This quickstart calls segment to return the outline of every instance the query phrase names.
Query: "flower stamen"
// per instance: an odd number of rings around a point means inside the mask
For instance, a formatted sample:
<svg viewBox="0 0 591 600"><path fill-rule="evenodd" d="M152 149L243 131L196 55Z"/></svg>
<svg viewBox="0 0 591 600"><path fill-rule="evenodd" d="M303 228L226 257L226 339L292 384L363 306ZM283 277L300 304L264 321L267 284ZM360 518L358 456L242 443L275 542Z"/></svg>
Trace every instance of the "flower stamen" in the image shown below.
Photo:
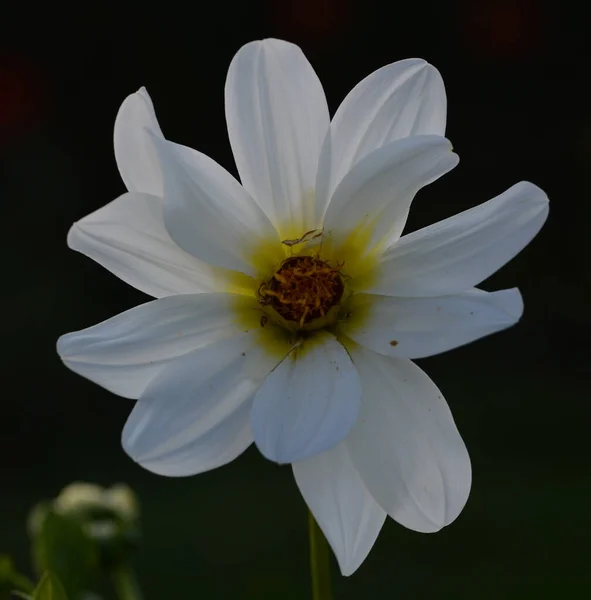
<svg viewBox="0 0 591 600"><path fill-rule="evenodd" d="M261 304L271 306L282 317L288 321L296 321L301 328L307 323L315 319L325 317L329 310L339 302L343 294L344 286L341 273L342 263L334 267L317 257L303 256L287 258L269 281L263 283L259 289L259 297Z"/></svg>

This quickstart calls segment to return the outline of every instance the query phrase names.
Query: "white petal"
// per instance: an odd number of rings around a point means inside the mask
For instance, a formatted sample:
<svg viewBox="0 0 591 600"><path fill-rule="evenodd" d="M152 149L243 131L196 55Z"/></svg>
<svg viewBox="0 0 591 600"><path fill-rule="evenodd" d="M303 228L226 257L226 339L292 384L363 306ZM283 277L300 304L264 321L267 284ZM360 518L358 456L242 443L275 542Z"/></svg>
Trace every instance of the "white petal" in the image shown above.
<svg viewBox="0 0 591 600"><path fill-rule="evenodd" d="M168 297L146 303L84 330L64 335L58 339L57 351L66 365L75 372L119 395L130 398L139 398L148 384L171 360L212 342L245 331L236 318L236 309L248 307L256 308L256 300L247 297L228 294L199 294Z"/></svg>
<svg viewBox="0 0 591 600"><path fill-rule="evenodd" d="M450 350L511 326L519 320L523 312L523 302L519 290L514 288L490 293L475 289L454 296L407 298L360 294L353 296L346 309L351 316L341 324L342 331L358 343L382 354L395 357L422 358Z"/></svg>
<svg viewBox="0 0 591 600"><path fill-rule="evenodd" d="M152 102L145 88L141 89L127 97L122 104L116 117L114 131L114 147L117 164L122 178L129 192L142 192L162 197L162 179L159 164L152 140L146 131L148 130L163 138L154 110Z"/></svg>
<svg viewBox="0 0 591 600"><path fill-rule="evenodd" d="M363 231L369 231L369 247L381 242L386 246L398 239L405 225L411 203L417 191L458 165L459 159L452 151L451 143L445 138L437 136L413 136L392 143L371 153L359 162L344 178L338 186L327 209L323 228L337 240L345 240L353 231L364 238Z"/></svg>
<svg viewBox="0 0 591 600"><path fill-rule="evenodd" d="M253 396L261 382L248 376L246 365L255 342L253 334L243 335L211 344L174 361L152 381L136 404L123 430L122 441L125 450L138 464L155 473L170 476L187 476L213 469L234 460L253 442L248 420ZM274 366L267 358L268 371ZM265 356L257 351L257 361Z"/></svg>
<svg viewBox="0 0 591 600"><path fill-rule="evenodd" d="M164 201L164 221L171 238L182 248L194 256L212 265L252 274L257 273L252 263L257 246L275 240L280 243L276 232L267 217L239 183L223 168L207 156L189 148L154 137L163 172L165 196Z"/></svg>
<svg viewBox="0 0 591 600"><path fill-rule="evenodd" d="M307 504L336 555L342 574L346 576L351 575L364 561L375 542L385 519L386 513L374 500L354 467L345 444L340 444L334 448L307 460L293 464L293 471L298 486Z"/></svg>
<svg viewBox="0 0 591 600"><path fill-rule="evenodd" d="M480 205L403 237L385 254L378 281L369 291L383 294L401 296L433 296L453 294L463 291L479 283L496 271L525 247L540 230L548 215L548 197L539 187L527 182L520 182L502 194Z"/></svg>
<svg viewBox="0 0 591 600"><path fill-rule="evenodd" d="M335 446L348 434L357 417L361 393L359 378L350 357L340 343L331 335L325 332L319 332L292 351L267 378L256 395L251 416L252 431L258 448L265 457L279 463L289 463L308 458Z"/></svg>
<svg viewBox="0 0 591 600"><path fill-rule="evenodd" d="M455 425L450 411L441 393L425 373L409 360L388 358L357 346L351 352L363 384L363 399L358 421L346 441L353 462L373 497L391 517L401 524L416 531L433 532L451 523L460 513L468 498L471 482L471 468L468 453Z"/></svg>
<svg viewBox="0 0 591 600"><path fill-rule="evenodd" d="M68 233L68 246L91 258L123 280L143 292L155 297L215 291L221 291L225 286L221 273L182 250L170 237L164 225L162 199L147 194L127 193L75 223Z"/></svg>
<svg viewBox="0 0 591 600"><path fill-rule="evenodd" d="M225 96L226 115L229 137L242 184L270 217L275 225L288 237L314 228L314 187L320 149L329 125L328 107L320 81L301 50L293 44L275 39L249 42L238 51L231 63L226 81Z"/></svg>
<svg viewBox="0 0 591 600"><path fill-rule="evenodd" d="M431 134L443 136L445 132L446 116L446 96L443 81L438 71L431 65L420 59L407 59L386 66L376 71L363 80L349 93L340 106L332 121L329 134L322 148L316 190L317 219L321 222L326 206L338 184L351 168L371 152L396 140L415 135Z"/></svg>

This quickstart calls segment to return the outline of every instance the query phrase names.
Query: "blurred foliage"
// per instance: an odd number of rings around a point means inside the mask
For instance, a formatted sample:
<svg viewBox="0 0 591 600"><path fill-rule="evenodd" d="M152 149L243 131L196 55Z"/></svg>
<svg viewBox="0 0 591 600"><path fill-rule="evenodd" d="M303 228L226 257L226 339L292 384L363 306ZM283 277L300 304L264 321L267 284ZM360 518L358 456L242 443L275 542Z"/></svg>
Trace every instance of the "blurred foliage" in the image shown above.
<svg viewBox="0 0 591 600"><path fill-rule="evenodd" d="M25 593L29 592L33 590L33 584L28 578L17 571L11 558L7 555L0 555L0 600L8 600L12 592L17 591Z"/></svg>
<svg viewBox="0 0 591 600"><path fill-rule="evenodd" d="M118 484L110 488L102 488L97 485L85 483L73 483L64 488L50 506L42 502L32 510L29 520L29 531L33 538L42 544L46 543L53 544L52 530L65 537L54 542L62 549L71 548L73 553L79 547L83 570L89 572L100 568L107 571L127 562L137 546L140 537L139 522L139 506L136 496L129 487L123 484ZM43 563L39 563L41 567L52 570L59 574L59 570ZM62 524L55 527L56 519Z"/></svg>
<svg viewBox="0 0 591 600"><path fill-rule="evenodd" d="M68 597L63 586L58 578L53 574L49 572L45 572L40 581L37 587L31 596L31 600L68 600Z"/></svg>
<svg viewBox="0 0 591 600"><path fill-rule="evenodd" d="M59 514L52 508L45 508L41 526L34 536L32 542L33 560L38 573L42 573L48 570L56 574L62 582L69 595L73 598L78 598L84 591L92 586L98 576L99 558L99 553L92 541L84 532L80 523L70 518Z"/></svg>
<svg viewBox="0 0 591 600"><path fill-rule="evenodd" d="M17 572L10 557L0 554L0 600L8 600L11 594L30 600L88 600L99 597L93 593L105 578L110 578L119 597L126 600L141 598L131 563L140 536L139 507L136 496L128 486L121 484L108 488L86 483L74 483L65 487L55 500L39 502L30 511L27 524L31 543L31 551L34 567L40 578L38 586L33 590L33 584L24 576Z"/></svg>

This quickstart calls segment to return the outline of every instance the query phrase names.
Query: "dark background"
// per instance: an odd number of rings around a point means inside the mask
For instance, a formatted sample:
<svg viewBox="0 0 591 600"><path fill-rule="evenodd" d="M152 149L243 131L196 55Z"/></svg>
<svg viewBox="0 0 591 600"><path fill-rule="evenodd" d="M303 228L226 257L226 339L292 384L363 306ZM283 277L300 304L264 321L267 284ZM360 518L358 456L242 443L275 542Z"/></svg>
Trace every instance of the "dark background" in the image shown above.
<svg viewBox="0 0 591 600"><path fill-rule="evenodd" d="M335 599L454 599L590 598L591 484L589 437L591 414L588 373L590 316L588 229L591 122L588 86L589 54L583 40L588 21L557 3L507 0L383 3L375 1L316 0L244 1L232 5L225 2L128 6L95 2L11 6L2 21L0 64L0 120L2 280L2 409L0 420L0 552L11 552L21 569L29 569L26 513L37 500L54 496L69 481L128 482L142 497L145 538L136 562L147 600L175 598L309 599L306 511L288 468L267 463L253 448L233 464L195 478L169 479L150 474L131 462L120 447L120 431L132 405L63 368L54 350L58 335L88 326L148 299L85 257L66 249L66 234L71 223L125 192L112 155L112 128L117 109L126 96L144 84L153 98L162 129L169 139L198 148L235 172L223 118L223 87L229 60L244 42L272 35L300 44L322 80L332 113L352 86L381 65L415 55L433 62L443 74L449 99L448 135L462 160L457 169L418 195L409 225L412 230L486 200L523 178L541 186L551 198L550 218L537 239L483 287L488 290L519 285L527 305L523 320L513 329L441 356L419 361L445 393L473 460L474 484L466 509L453 525L433 536L411 532L388 520L369 558L351 579L335 575Z"/></svg>

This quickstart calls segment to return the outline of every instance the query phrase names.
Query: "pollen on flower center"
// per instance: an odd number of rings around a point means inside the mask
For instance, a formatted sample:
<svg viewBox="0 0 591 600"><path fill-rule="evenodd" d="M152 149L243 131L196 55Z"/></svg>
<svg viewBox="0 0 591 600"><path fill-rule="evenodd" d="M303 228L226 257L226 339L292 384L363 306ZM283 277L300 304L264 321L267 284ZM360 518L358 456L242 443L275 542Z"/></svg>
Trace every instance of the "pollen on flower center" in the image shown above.
<svg viewBox="0 0 591 600"><path fill-rule="evenodd" d="M325 317L329 310L340 302L344 289L344 285L341 273L342 265L332 266L317 257L305 256L287 258L271 279L263 283L259 289L259 298L262 305L270 305L284 320L297 322L301 328L307 323L316 319Z"/></svg>

